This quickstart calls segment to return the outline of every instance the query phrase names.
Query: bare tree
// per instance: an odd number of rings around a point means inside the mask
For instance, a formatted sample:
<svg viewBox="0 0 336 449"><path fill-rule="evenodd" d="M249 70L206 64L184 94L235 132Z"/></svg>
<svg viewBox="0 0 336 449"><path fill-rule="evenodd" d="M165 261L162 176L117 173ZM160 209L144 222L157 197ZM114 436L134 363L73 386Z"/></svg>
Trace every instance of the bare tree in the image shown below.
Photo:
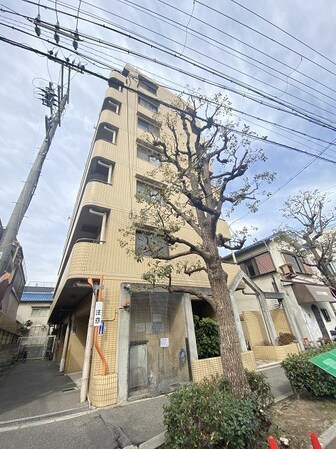
<svg viewBox="0 0 336 449"><path fill-rule="evenodd" d="M243 234L229 241L219 229L219 220L222 215L228 216L236 206L244 202L252 211L256 210L258 203L256 193L262 183L273 181L274 173L254 171L250 177L245 176L252 165L266 160L262 150L251 148L251 139L254 135L246 125L240 129L238 123L232 123L229 101L220 95L215 96L210 103L200 95L188 97L188 105L182 101L165 115L160 117L165 133L151 139L151 144L160 155L161 165L153 170L150 175L153 180L162 179L161 184L156 185L149 183L147 191L143 189L137 197L141 205L139 212L132 215L132 225L125 233L122 243L141 263L146 255L150 255L152 261L143 278L152 283L164 284L169 291L187 292L209 303L215 312L219 332L221 357L224 375L232 385L236 395L241 396L249 389L242 362L240 345L228 288L228 277L219 249L240 249L246 240ZM183 273L190 276L205 272L211 288L211 294L200 293L196 288L174 286L174 275ZM135 234L139 244L132 247L129 240ZM144 230L144 222L148 225L146 232L135 232L139 229Z"/></svg>
<svg viewBox="0 0 336 449"><path fill-rule="evenodd" d="M290 196L284 204L282 211L285 218L294 221L296 226L285 225L281 230L281 238L287 242L288 246L302 262L319 270L325 283L326 283L336 291L336 276L331 264L336 255L336 228L331 227L335 224L336 218L336 207L329 207L330 200L327 194L323 194L317 190L312 191L301 191L296 195Z"/></svg>

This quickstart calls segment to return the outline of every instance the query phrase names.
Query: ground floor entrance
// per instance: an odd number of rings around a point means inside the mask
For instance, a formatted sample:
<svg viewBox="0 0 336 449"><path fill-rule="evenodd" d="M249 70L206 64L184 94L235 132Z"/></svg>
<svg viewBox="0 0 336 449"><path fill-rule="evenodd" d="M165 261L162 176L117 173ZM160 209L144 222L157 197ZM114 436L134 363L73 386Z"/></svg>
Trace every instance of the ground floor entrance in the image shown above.
<svg viewBox="0 0 336 449"><path fill-rule="evenodd" d="M182 295L165 293L141 293L132 295L130 306L128 376L128 392L129 398L142 396L154 396L174 390L178 386L190 380L189 357L186 337L185 318Z"/></svg>

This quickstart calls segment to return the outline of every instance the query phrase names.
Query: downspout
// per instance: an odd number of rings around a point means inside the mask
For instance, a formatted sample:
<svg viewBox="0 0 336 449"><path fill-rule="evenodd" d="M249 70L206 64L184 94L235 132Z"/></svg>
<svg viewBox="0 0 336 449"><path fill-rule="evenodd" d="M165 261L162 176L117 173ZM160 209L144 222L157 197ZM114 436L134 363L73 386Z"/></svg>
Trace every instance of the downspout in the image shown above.
<svg viewBox="0 0 336 449"><path fill-rule="evenodd" d="M102 374L104 377L107 373L107 363L103 353L98 343L98 327L96 326L94 330L94 345L99 355L102 362ZM99 289L98 292L97 302L102 301L102 289ZM104 285L103 284L103 276L100 276L100 286Z"/></svg>
<svg viewBox="0 0 336 449"><path fill-rule="evenodd" d="M102 223L100 235L99 241L100 239L100 244L104 244L102 243L105 242L106 228L107 215L106 212L102 212L94 211L96 210L90 208L88 212L94 215L97 215L102 217Z"/></svg>
<svg viewBox="0 0 336 449"><path fill-rule="evenodd" d="M82 380L80 394L80 402L85 402L87 395L88 390L89 378L91 363L91 356L93 339L94 329L94 319L96 299L96 292L94 284L92 279L88 279L88 281L92 287L92 296L88 327L84 356L83 368L82 375Z"/></svg>
<svg viewBox="0 0 336 449"><path fill-rule="evenodd" d="M98 160L97 164L102 166L106 168L108 168L108 172L107 183L110 184L111 184L112 176L112 164L108 164L103 162L99 160Z"/></svg>
<svg viewBox="0 0 336 449"><path fill-rule="evenodd" d="M68 347L69 338L70 334L71 322L71 316L69 316L69 319L67 325L64 341L61 358L59 369L59 372L64 372L66 357L66 355Z"/></svg>

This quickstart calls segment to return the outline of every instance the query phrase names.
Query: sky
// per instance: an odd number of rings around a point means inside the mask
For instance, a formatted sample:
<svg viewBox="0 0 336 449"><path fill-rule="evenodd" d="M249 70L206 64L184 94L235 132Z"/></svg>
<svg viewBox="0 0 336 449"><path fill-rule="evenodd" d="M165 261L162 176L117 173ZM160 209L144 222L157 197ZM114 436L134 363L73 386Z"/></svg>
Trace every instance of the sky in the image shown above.
<svg viewBox="0 0 336 449"><path fill-rule="evenodd" d="M131 64L164 86L179 90L196 88L209 97L220 91L228 96L234 109L251 115L234 114L261 136L267 135L269 141L274 141L336 161L335 146L327 144L335 139L335 105L336 49L334 43L334 25L336 21L336 3L329 0L275 0L267 2L260 0L215 0L211 2L188 0L182 3L176 0L101 0L90 3L76 0L44 0L30 2L19 0L0 0L0 36L28 45L43 52L53 51L60 58L84 64L86 68L107 77L112 69L122 70L125 63ZM17 236L24 250L28 282L55 282L76 196L107 85L105 81L86 74L72 73L69 102L48 154L36 191ZM60 66L44 57L0 41L0 108L1 112L0 129L0 220L6 225L44 136L44 118L48 111L38 98L38 88L44 88L51 80L56 87L60 79ZM234 230L244 226L258 227L251 234L251 239L267 237L282 221L280 208L287 197L306 189L318 189L331 195L331 201L335 200L335 164L289 149L270 144L266 141L252 144L263 147L268 159L262 168L277 173L276 180L266 189L274 195L260 205L259 211L253 215L241 206L228 220ZM78 54L73 48L71 39L61 34L58 47L52 32L42 27L40 38L35 35L33 23L26 18L35 18L39 12L41 20L54 26L58 20L61 29L79 33ZM301 133L289 132L283 126ZM106 25L101 27L86 20ZM149 46L139 41L150 40ZM310 119L304 121L299 113ZM164 51L154 47L165 46Z"/></svg>

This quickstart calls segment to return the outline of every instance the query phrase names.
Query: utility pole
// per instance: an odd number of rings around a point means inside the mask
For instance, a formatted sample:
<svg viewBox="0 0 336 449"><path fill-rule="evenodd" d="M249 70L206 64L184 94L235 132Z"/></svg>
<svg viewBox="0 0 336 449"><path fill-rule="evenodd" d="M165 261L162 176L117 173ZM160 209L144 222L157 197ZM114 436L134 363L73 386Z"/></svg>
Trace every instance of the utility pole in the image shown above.
<svg viewBox="0 0 336 449"><path fill-rule="evenodd" d="M68 71L68 79L66 93L63 96L63 89L64 67L62 64L61 81L61 86L59 86L56 94L51 83L45 89L41 89L40 95L43 104L50 108L50 115L45 117L45 121L46 135L26 180L0 241L0 304L3 298L2 292L5 286L3 284L8 282L15 269L15 260L12 255L17 245L16 239L20 226L31 201L37 186L44 162L50 148L52 140L55 134L57 127L61 125L61 117L66 105L69 101L70 69Z"/></svg>

